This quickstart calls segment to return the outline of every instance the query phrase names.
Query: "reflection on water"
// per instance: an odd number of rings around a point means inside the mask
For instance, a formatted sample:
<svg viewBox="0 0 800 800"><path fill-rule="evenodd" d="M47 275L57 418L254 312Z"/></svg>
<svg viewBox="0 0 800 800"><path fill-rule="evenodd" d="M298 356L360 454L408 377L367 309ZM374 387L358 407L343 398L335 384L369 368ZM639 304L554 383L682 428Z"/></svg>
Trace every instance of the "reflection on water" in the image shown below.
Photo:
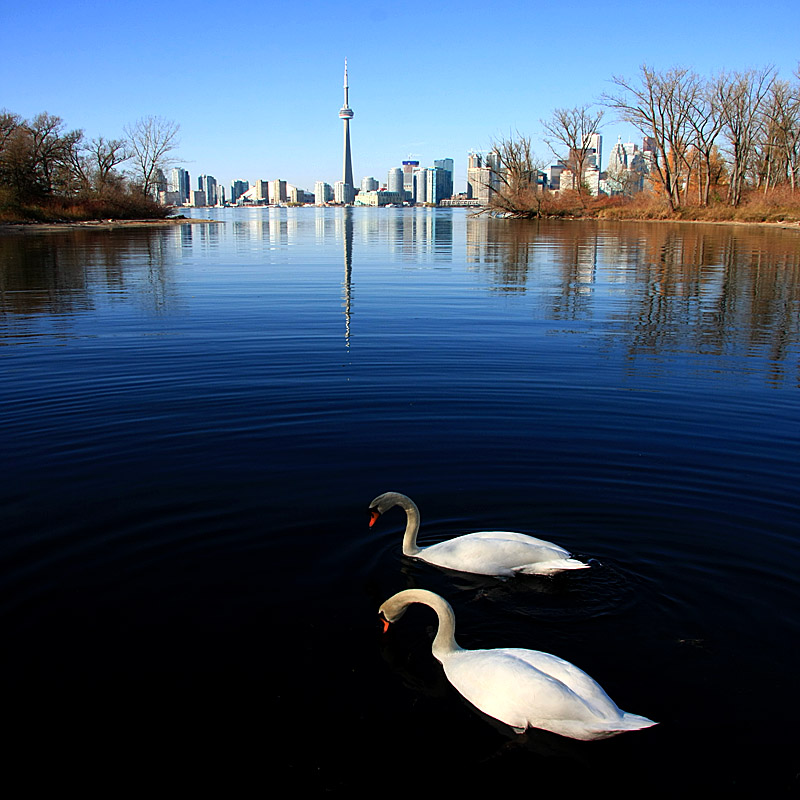
<svg viewBox="0 0 800 800"><path fill-rule="evenodd" d="M534 317L562 324L588 324L603 318L609 346L624 346L631 358L679 350L724 357L729 348L741 347L770 361L768 380L797 379L789 354L800 338L800 251L797 234L763 227L648 223L542 222L509 222L444 210L378 210L352 209L247 210L226 218L223 224L188 224L165 228L107 232L81 230L0 237L0 342L9 343L19 336L70 335L70 320L110 303L135 303L157 314L167 314L183 292L175 279L176 270L189 269L215 254L234 263L251 263L254 268L297 263L298 250L310 276L339 244L343 251L344 275L342 286L346 345L350 344L354 321L352 285L366 261L422 267L440 265L484 277L491 292L527 296Z"/></svg>
<svg viewBox="0 0 800 800"><path fill-rule="evenodd" d="M471 216L461 209L201 209L220 221L135 230L36 232L0 236L0 430L8 456L0 462L0 616L5 719L35 771L55 759L118 779L141 769L142 741L164 753L183 788L201 753L262 785L278 776L318 790L383 785L387 752L404 764L427 752L488 785L563 787L564 773L598 787L670 785L676 798L689 785L773 797L798 783L796 664L798 532L798 233L708 225L510 222ZM464 647L521 646L556 653L591 673L621 704L660 721L658 728L594 745L498 731L452 690L430 652L431 618L419 608L387 638L380 639L376 608L390 595L410 585L437 591L454 604ZM593 567L573 574L507 581L453 574L401 556L402 521L376 532L366 526L366 503L385 490L403 490L419 503L425 544L480 528L522 530L559 542ZM318 729L324 747L306 746Z"/></svg>

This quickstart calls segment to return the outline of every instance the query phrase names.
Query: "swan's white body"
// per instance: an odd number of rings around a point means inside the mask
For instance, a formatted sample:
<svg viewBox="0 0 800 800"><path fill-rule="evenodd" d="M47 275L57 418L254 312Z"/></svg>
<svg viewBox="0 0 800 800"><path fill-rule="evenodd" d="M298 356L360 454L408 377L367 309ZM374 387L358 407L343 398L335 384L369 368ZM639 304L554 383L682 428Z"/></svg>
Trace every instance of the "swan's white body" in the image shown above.
<svg viewBox="0 0 800 800"><path fill-rule="evenodd" d="M407 512L407 524L403 542L403 553L443 568L470 573L509 577L516 574L550 574L565 570L584 569L589 565L570 557L570 553L556 544L521 533L502 531L484 531L467 534L421 549L416 543L420 519L419 511L415 503L405 495L393 491L378 496L369 506L373 516L370 525L382 514L397 504Z"/></svg>
<svg viewBox="0 0 800 800"><path fill-rule="evenodd" d="M433 655L441 662L448 680L467 700L487 715L505 723L520 733L530 726L579 740L592 740L606 738L627 731L645 728L658 724L645 717L621 711L596 681L569 662L547 653L519 648L503 648L484 650L465 650L457 645L454 638L455 621L452 608L442 597L426 590L413 589L400 592L385 602L380 611L387 623L398 620L410 603L422 603L434 608L439 618L439 627L432 648Z"/></svg>

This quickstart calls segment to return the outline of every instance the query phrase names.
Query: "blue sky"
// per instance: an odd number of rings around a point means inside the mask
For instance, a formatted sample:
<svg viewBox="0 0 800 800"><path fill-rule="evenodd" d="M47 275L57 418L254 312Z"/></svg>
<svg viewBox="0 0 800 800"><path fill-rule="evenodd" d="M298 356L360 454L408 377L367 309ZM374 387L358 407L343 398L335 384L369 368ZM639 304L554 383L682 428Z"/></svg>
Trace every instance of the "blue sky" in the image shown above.
<svg viewBox="0 0 800 800"><path fill-rule="evenodd" d="M385 182L388 169L411 155L428 167L436 158L454 158L457 190L463 190L468 150L487 150L492 138L517 130L532 137L541 156L551 155L541 140L541 123L554 109L591 102L612 88L612 75L634 76L643 62L660 69L685 65L708 77L718 71L773 65L788 79L800 61L800 4L795 0L696 2L666 0L662 2L564 3L513 0L491 4L462 0L452 6L414 0L391 2L250 0L182 3L79 0L36 0L29 4L0 0L0 106L28 118L43 110L61 116L69 127L83 128L88 136L120 137L124 126L145 115L163 116L181 124L176 160L193 175L211 174L228 186L233 179L281 178L312 192L315 179L332 183L341 177L342 124L339 119L344 57L349 62L354 174L357 182L367 174ZM618 137L638 141L640 135L609 117L603 128L605 153Z"/></svg>

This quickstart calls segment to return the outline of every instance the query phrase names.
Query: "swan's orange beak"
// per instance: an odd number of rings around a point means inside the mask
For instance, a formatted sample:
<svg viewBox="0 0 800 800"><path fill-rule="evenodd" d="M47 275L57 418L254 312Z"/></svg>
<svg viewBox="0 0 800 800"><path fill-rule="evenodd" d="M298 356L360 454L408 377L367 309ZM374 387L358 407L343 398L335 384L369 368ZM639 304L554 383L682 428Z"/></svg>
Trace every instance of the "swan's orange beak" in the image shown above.
<svg viewBox="0 0 800 800"><path fill-rule="evenodd" d="M383 631L381 632L386 633L388 630L390 625L389 621L384 618L381 618L381 622L383 623Z"/></svg>
<svg viewBox="0 0 800 800"><path fill-rule="evenodd" d="M381 515L379 511L373 509L370 512L370 516L369 527L372 527Z"/></svg>

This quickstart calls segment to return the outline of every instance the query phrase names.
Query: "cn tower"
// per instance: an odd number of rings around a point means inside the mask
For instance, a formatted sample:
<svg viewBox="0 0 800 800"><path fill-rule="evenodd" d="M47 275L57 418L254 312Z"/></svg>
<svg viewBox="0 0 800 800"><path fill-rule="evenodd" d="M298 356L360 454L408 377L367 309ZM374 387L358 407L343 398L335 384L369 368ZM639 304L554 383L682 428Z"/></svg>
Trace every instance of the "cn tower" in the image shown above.
<svg viewBox="0 0 800 800"><path fill-rule="evenodd" d="M353 202L355 194L352 165L349 123L355 113L349 107L347 61L345 58L344 81L344 104L339 113L339 117L344 121L344 152L343 181L346 187L346 197L345 202Z"/></svg>

